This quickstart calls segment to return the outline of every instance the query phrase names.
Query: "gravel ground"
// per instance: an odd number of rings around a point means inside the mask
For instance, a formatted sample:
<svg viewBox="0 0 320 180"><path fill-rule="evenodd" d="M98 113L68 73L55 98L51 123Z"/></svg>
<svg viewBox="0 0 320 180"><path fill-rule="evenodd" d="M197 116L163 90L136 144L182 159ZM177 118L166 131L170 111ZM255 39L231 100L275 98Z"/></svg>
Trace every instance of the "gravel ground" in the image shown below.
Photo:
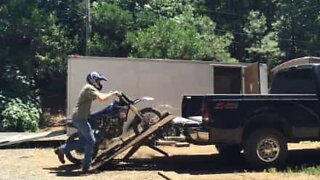
<svg viewBox="0 0 320 180"><path fill-rule="evenodd" d="M131 161L127 163L120 162L116 164L105 167L100 171L96 173L88 175L81 175L79 167L68 162L64 165L60 164L51 147L41 148L22 148L0 149L0 155L1 161L0 165L1 173L0 178L5 180L20 179L28 180L55 179L113 179L117 180L126 179L142 179L146 180L169 179L230 179L238 180L249 179L264 179L268 180L279 179L320 179L320 177L301 173L255 172L247 169L246 165L242 157L231 159L224 159L219 156L215 150L214 146L198 146L192 145L189 147L181 147L161 146L160 148L170 154L170 157L165 157L147 147L143 147L133 156ZM298 144L293 144L289 146L291 150L289 154L288 167L304 166L312 166L315 164L320 164L320 151L316 148L320 147L320 143L302 143Z"/></svg>

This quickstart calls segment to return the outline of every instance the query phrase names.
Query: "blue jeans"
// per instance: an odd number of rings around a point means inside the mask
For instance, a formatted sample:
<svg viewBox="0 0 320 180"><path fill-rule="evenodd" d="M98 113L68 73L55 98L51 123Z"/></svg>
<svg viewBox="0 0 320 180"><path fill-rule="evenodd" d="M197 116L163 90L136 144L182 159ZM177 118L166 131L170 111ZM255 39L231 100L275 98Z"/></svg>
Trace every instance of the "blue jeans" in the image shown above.
<svg viewBox="0 0 320 180"><path fill-rule="evenodd" d="M77 120L73 120L73 125L77 128L79 136L79 141L72 141L72 142L61 145L60 147L63 151L64 152L68 152L73 150L77 150L83 148L84 148L85 158L84 156L83 164L82 164L84 168L88 168L89 167L92 160L92 153L95 142L96 144L96 139L94 136L91 126L88 122L87 120L81 119L75 119Z"/></svg>

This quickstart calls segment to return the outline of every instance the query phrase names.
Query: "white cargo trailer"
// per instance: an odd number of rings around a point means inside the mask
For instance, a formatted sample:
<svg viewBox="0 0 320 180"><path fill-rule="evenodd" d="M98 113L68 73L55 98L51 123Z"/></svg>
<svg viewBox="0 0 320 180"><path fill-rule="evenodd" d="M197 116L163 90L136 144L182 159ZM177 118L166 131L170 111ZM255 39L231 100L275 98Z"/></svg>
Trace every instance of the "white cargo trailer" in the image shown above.
<svg viewBox="0 0 320 180"><path fill-rule="evenodd" d="M78 56L71 56L68 61L67 96L67 115L70 115L77 99L79 91L85 83L86 75L91 71L98 71L104 74L108 77L109 81L104 83L104 88L102 91L107 92L111 90L118 90L123 92L133 99L142 96L151 96L156 100L146 105L155 107L162 111L166 110L177 116L181 114L180 110L182 97L185 94L235 94L252 93L256 94L268 92L268 79L267 66L264 64L253 63L255 64L235 63L234 64L203 61L154 59L128 58L100 57ZM92 108L92 112L101 108L106 104L94 102Z"/></svg>

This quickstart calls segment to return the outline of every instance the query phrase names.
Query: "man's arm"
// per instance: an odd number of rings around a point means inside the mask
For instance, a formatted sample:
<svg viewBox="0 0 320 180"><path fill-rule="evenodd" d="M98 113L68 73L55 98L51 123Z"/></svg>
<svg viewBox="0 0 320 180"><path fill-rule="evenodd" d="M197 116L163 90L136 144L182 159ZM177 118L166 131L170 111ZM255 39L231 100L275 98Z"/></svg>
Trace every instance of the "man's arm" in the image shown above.
<svg viewBox="0 0 320 180"><path fill-rule="evenodd" d="M109 99L111 96L115 96L116 94L116 96L120 95L120 92L116 91L112 91L108 93L103 93L96 91L95 93L97 96L97 100L101 101L105 101Z"/></svg>

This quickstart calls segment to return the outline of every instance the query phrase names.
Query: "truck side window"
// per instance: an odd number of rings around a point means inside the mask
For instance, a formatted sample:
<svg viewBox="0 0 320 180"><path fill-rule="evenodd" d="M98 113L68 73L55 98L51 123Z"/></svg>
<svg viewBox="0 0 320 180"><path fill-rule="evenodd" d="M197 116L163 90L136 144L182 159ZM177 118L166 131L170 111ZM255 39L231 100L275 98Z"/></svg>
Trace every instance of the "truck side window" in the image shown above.
<svg viewBox="0 0 320 180"><path fill-rule="evenodd" d="M277 74L275 78L271 88L271 94L315 94L316 92L316 85L313 74L313 69L311 68L303 68L299 69L290 69L286 71L280 72Z"/></svg>

